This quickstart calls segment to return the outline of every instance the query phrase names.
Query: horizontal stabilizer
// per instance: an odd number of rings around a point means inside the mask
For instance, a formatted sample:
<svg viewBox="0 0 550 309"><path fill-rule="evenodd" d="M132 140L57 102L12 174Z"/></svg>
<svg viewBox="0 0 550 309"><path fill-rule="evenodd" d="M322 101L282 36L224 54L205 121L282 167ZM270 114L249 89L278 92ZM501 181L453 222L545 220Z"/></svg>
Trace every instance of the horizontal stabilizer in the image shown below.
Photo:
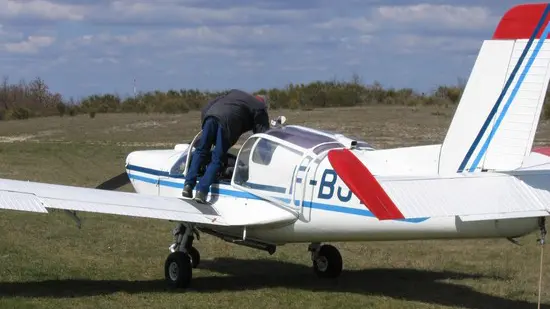
<svg viewBox="0 0 550 309"><path fill-rule="evenodd" d="M472 221L539 216L549 216L547 203L550 192L550 170L543 173L518 176L496 173L464 174L453 177L382 177L377 179L395 204L407 219L418 218L459 216L466 221Z"/></svg>
<svg viewBox="0 0 550 309"><path fill-rule="evenodd" d="M352 151L347 149L329 150L328 158L332 166L338 175L346 185L373 214L380 220L418 219L432 217L452 217L457 216L466 221L473 221L512 218L546 216L550 214L546 201L550 201L550 170L542 170L518 172L514 175L505 173L479 173L457 174L442 176L438 175L412 176L374 176Z"/></svg>

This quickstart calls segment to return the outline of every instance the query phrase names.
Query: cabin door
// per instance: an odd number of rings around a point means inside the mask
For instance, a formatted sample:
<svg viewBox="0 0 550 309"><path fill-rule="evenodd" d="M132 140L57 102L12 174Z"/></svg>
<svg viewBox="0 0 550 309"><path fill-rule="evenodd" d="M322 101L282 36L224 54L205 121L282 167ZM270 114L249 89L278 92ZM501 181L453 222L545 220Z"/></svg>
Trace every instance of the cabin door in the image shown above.
<svg viewBox="0 0 550 309"><path fill-rule="evenodd" d="M293 205L290 200L291 196L290 191L294 183L295 166L300 161L303 156L301 152L287 145L283 145L274 138L251 136L243 145L238 155L234 173L232 180L232 186L249 193L260 199L264 199L282 207L289 208L294 212L298 209L299 211L299 206Z"/></svg>
<svg viewBox="0 0 550 309"><path fill-rule="evenodd" d="M296 168L293 179L292 185L290 189L290 205L298 210L301 214L306 222L311 219L311 211L314 205L313 202L313 195L317 185L316 177L317 171L320 161L317 157L307 153L302 159L300 163Z"/></svg>

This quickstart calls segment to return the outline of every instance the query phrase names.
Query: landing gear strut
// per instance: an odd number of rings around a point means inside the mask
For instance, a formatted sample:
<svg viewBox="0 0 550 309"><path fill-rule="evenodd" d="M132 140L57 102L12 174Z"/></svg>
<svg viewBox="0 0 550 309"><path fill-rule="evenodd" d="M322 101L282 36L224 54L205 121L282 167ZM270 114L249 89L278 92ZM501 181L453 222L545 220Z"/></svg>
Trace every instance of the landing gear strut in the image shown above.
<svg viewBox="0 0 550 309"><path fill-rule="evenodd" d="M308 249L311 253L311 260L312 258L314 272L321 278L334 278L338 277L341 273L343 268L343 263L341 255L338 249L331 245L321 245L317 243L309 245Z"/></svg>
<svg viewBox="0 0 550 309"><path fill-rule="evenodd" d="M171 253L167 258L165 262L165 279L171 287L178 288L186 288L190 285L192 277L192 268L196 268L200 262L200 253L193 245L194 236L193 235L193 227L180 224L174 229L173 234L175 238L175 243L170 248Z"/></svg>

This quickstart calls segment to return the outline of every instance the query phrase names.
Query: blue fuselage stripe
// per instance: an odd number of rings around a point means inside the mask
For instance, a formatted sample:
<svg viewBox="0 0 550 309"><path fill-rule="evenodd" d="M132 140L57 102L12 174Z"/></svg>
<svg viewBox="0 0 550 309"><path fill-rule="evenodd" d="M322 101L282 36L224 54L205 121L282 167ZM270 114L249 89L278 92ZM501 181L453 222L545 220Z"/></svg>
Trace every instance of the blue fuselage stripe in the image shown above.
<svg viewBox="0 0 550 309"><path fill-rule="evenodd" d="M169 172L157 170L149 168L134 165L128 164L126 167L127 170L130 170L140 172L157 176L169 177L174 178L184 178L184 175L179 174L175 174L171 175Z"/></svg>
<svg viewBox="0 0 550 309"><path fill-rule="evenodd" d="M366 209L360 209L335 205L320 203L315 203L311 201L304 201L303 203L304 207L321 210L371 217L375 217L373 213ZM141 175L137 175L132 173L128 173L129 178L152 184L156 184L167 187L183 189L183 182L173 181L166 179L157 179ZM211 193L221 195L239 198L243 198L256 200L260 200L260 198L254 195L242 191L220 188L217 186L211 186ZM257 190L260 190L271 193L285 193L285 187L282 192L280 189L273 190L278 187L256 184L247 183L248 186ZM133 166L132 170L156 176L157 176L166 174L161 171ZM396 221L401 221L413 223L419 223L425 221L430 218L415 218L413 219L407 219L393 220ZM286 198L277 197L273 197L286 203L290 203L290 199ZM225 183L224 184L229 185L229 183Z"/></svg>

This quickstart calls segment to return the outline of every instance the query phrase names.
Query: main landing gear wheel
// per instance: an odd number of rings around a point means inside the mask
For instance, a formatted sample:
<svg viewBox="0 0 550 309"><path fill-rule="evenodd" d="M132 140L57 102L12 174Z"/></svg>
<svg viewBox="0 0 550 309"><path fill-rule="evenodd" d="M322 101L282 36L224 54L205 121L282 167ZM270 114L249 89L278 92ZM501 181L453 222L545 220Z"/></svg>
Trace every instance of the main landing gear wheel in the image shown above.
<svg viewBox="0 0 550 309"><path fill-rule="evenodd" d="M169 255L165 262L165 276L166 280L171 287L176 288L185 288L189 286L191 282L192 276L192 272L193 264L190 255L180 251L176 251Z"/></svg>
<svg viewBox="0 0 550 309"><path fill-rule="evenodd" d="M200 262L200 253L193 245L194 238L193 236L194 228L188 225L180 224L172 231L175 238L175 243L171 245L169 249L171 252L165 262L165 279L170 287L175 288L188 288L191 284L193 268L196 268Z"/></svg>
<svg viewBox="0 0 550 309"><path fill-rule="evenodd" d="M343 268L343 263L341 255L338 249L331 245L323 245L317 250L313 251L312 255L313 264L313 268L315 272L319 277L324 278L334 278L338 277L341 273Z"/></svg>
<svg viewBox="0 0 550 309"><path fill-rule="evenodd" d="M192 265L193 268L197 268L200 262L200 254L198 250L194 247L190 247L187 252L190 258Z"/></svg>

